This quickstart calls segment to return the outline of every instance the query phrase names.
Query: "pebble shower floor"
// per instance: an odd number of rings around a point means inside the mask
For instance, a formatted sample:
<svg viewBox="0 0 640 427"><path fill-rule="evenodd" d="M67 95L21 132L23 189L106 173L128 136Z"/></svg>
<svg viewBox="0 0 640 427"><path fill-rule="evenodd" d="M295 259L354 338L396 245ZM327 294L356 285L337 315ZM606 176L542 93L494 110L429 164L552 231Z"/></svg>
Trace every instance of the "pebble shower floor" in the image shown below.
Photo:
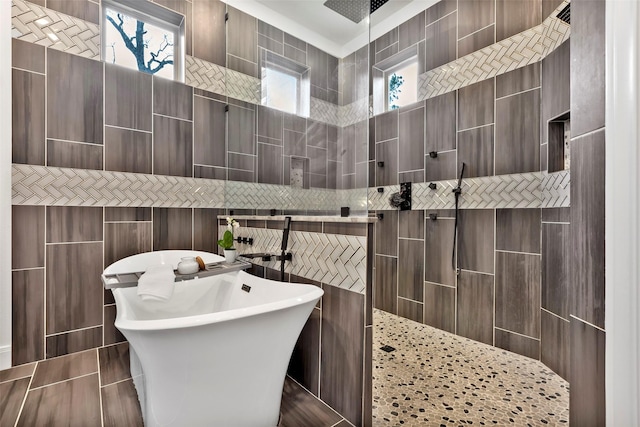
<svg viewBox="0 0 640 427"><path fill-rule="evenodd" d="M373 427L404 426L567 426L569 417L569 384L541 362L461 337L379 310L374 310L373 385ZM386 345L396 348L390 352L380 349Z"/></svg>

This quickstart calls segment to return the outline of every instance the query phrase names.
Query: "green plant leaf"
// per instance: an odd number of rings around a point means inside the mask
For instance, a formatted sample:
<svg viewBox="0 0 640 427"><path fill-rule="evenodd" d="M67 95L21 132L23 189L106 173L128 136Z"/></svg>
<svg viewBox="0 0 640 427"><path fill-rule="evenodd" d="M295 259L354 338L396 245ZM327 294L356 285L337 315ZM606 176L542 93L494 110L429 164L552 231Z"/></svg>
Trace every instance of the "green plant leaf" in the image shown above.
<svg viewBox="0 0 640 427"><path fill-rule="evenodd" d="M224 234L222 239L217 242L219 246L226 250L232 249L234 240L233 234L230 230L226 230Z"/></svg>

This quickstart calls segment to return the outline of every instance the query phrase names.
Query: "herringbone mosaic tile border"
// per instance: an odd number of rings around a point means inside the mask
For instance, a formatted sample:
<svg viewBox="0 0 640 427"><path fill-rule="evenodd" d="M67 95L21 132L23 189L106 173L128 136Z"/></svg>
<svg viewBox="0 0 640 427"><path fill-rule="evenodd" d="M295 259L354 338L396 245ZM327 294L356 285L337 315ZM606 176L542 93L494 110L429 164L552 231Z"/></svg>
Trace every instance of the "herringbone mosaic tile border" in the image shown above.
<svg viewBox="0 0 640 427"><path fill-rule="evenodd" d="M12 0L12 33L14 38L73 54L93 59L100 60L100 29L98 25L21 0Z"/></svg>
<svg viewBox="0 0 640 427"><path fill-rule="evenodd" d="M570 26L555 16L570 2L565 0L558 7L542 24L508 38L437 68L429 71L419 76L419 92L418 99L426 99L441 95L525 66L540 61L552 52L570 36Z"/></svg>
<svg viewBox="0 0 640 427"><path fill-rule="evenodd" d="M285 272L325 283L345 289L364 294L366 287L366 237L332 234L292 231L289 238L289 250L293 255L292 261L285 263ZM241 245L237 246L238 253L279 253L282 236L281 230L259 228L241 227L237 231L237 235L249 235L253 237L255 243L251 246ZM279 261L264 261L255 257L252 262L259 265L278 270L281 266ZM225 230L222 226L220 232L220 238Z"/></svg>

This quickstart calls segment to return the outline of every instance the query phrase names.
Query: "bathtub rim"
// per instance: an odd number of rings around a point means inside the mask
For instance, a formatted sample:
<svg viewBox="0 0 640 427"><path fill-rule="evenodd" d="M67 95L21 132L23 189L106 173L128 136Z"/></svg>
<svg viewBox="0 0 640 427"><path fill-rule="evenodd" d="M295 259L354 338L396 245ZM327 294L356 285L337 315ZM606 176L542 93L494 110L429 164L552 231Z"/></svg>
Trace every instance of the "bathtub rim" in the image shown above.
<svg viewBox="0 0 640 427"><path fill-rule="evenodd" d="M278 311L319 300L324 293L323 289L314 285L291 282L279 282L254 276L240 270L237 274L243 273L264 280L268 280L278 286L291 286L302 287L308 289L303 294L273 302L218 312L188 316L149 320L134 320L125 318L130 309L126 302L118 305L119 298L126 298L123 294L136 288L118 288L112 290L116 303L117 312L115 326L119 329L133 331L158 331L172 329L181 329L202 326L215 323L221 323ZM187 284L192 280L181 282ZM205 279L191 279L195 280L207 280ZM235 274L235 272L225 274Z"/></svg>

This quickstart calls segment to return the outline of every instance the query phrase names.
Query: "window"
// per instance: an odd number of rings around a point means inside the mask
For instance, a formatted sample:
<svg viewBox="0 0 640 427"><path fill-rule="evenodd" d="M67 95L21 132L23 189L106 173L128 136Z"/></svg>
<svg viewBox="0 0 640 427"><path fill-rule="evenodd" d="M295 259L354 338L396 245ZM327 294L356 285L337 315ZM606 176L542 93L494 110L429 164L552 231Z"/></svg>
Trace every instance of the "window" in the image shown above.
<svg viewBox="0 0 640 427"><path fill-rule="evenodd" d="M310 91L309 68L303 65L269 51L261 49L260 53L261 69L261 104L265 106L301 116L308 117L310 108Z"/></svg>
<svg viewBox="0 0 640 427"><path fill-rule="evenodd" d="M130 0L110 0L103 2L103 50L102 55L105 62L116 64L148 73L171 79L182 80L184 62L182 56L184 40L184 16L149 2L142 2Z"/></svg>
<svg viewBox="0 0 640 427"><path fill-rule="evenodd" d="M417 101L418 62L415 57L401 64L396 68L385 73L386 77L387 96L388 110L396 109L406 105L408 105Z"/></svg>
<svg viewBox="0 0 640 427"><path fill-rule="evenodd" d="M418 101L418 78L421 69L418 57L417 47L411 47L376 64L372 67L373 87L373 101L374 114L378 114L414 103Z"/></svg>

